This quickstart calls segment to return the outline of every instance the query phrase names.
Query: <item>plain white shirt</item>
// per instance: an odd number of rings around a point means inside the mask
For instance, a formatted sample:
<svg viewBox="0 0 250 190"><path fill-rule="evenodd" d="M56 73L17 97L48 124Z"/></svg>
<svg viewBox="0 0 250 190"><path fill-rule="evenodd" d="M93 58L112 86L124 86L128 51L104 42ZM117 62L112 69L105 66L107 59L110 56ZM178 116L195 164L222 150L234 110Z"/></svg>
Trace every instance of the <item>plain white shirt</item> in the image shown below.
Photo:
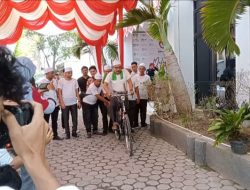
<svg viewBox="0 0 250 190"><path fill-rule="evenodd" d="M13 159L9 152L8 153L7 149L3 148L1 149L0 150L0 166L7 165L9 165L12 161Z"/></svg>
<svg viewBox="0 0 250 190"><path fill-rule="evenodd" d="M139 87L140 100L141 99L148 99L148 86L151 85L151 81L149 76L148 75L144 75L142 76L138 75Z"/></svg>
<svg viewBox="0 0 250 190"><path fill-rule="evenodd" d="M102 87L96 87L94 83L91 83L86 92L86 96L84 97L82 101L85 103L92 105L96 104L97 100L97 99L96 95L100 94L102 90Z"/></svg>
<svg viewBox="0 0 250 190"><path fill-rule="evenodd" d="M53 84L55 88L55 90L50 90L43 93L43 97L46 99L51 98L56 101L56 106L58 106L57 90L58 86L57 82L54 78L52 81L53 81ZM41 83L51 83L51 81L46 78L42 80Z"/></svg>
<svg viewBox="0 0 250 190"><path fill-rule="evenodd" d="M112 91L121 92L123 92L127 90L127 82L131 77L131 76L127 70L125 69L122 70L123 74L123 79L121 79L120 74L116 75L117 80L112 80L112 76L113 72L110 72L107 76L105 80L105 82L109 84L110 87L112 87Z"/></svg>
<svg viewBox="0 0 250 190"><path fill-rule="evenodd" d="M58 85L58 89L62 89L62 97L65 105L68 106L73 105L77 103L77 97L76 90L78 90L78 84L77 80L72 78L71 80L67 80L63 78L59 80Z"/></svg>

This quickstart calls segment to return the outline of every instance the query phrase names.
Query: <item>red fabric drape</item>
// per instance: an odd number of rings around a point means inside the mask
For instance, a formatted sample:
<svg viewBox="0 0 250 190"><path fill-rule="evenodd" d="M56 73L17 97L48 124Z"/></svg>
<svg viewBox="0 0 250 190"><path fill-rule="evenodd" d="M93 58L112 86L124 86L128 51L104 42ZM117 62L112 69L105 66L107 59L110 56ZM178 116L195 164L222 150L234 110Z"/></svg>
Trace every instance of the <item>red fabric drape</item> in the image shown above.
<svg viewBox="0 0 250 190"><path fill-rule="evenodd" d="M21 36L24 27L31 30L38 30L45 26L50 19L55 25L64 30L68 30L77 29L82 39L90 45L96 46L98 66L100 73L102 67L101 51L102 47L106 44L108 36L114 34L115 30L117 11L119 12L119 20L122 20L123 14L123 7L128 11L135 7L138 0L121 0L113 2L98 0L80 0L82 1L74 0L61 1L55 0L26 0L22 1L6 0L0 0L0 45L4 45L16 42ZM123 29L119 29L120 59L123 66L124 64L124 34ZM68 17L70 13L75 13L74 18ZM42 10L41 14L37 14L36 10ZM32 18L35 12L39 17ZM107 22L99 22L104 19ZM19 23L14 22L12 18L18 22ZM12 26L12 30L8 30L11 28ZM30 20L24 19L29 18ZM101 35L94 35L99 34Z"/></svg>
<svg viewBox="0 0 250 190"><path fill-rule="evenodd" d="M119 31L119 45L120 59L121 65L124 66L124 32L123 28L120 28ZM118 10L119 14L119 21L122 21L123 19L123 8L121 5Z"/></svg>
<svg viewBox="0 0 250 190"><path fill-rule="evenodd" d="M102 46L98 45L97 47L96 45L96 55L97 59L98 69L99 73L102 73Z"/></svg>

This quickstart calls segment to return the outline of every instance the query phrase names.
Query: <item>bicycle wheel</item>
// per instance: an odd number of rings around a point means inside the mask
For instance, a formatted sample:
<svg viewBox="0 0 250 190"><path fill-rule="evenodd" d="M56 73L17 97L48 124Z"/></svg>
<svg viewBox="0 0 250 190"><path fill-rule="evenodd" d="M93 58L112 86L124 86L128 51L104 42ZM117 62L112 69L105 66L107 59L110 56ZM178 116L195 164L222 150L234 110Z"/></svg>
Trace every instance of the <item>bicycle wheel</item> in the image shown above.
<svg viewBox="0 0 250 190"><path fill-rule="evenodd" d="M125 114L124 119L124 125L125 137L126 147L130 157L131 156L133 155L133 145L132 140L131 127L128 116L129 115Z"/></svg>

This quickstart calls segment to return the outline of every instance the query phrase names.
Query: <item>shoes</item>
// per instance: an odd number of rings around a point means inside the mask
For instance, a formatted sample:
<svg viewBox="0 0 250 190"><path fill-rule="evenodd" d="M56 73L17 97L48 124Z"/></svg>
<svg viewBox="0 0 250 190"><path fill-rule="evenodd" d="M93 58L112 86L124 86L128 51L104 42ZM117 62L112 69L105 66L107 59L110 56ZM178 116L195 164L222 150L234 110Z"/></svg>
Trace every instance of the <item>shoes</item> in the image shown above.
<svg viewBox="0 0 250 190"><path fill-rule="evenodd" d="M141 127L147 127L148 125L146 122L145 124L141 124Z"/></svg>
<svg viewBox="0 0 250 190"><path fill-rule="evenodd" d="M91 133L89 131L87 134L87 138L91 138Z"/></svg>
<svg viewBox="0 0 250 190"><path fill-rule="evenodd" d="M132 127L131 129L131 133L134 133L135 131Z"/></svg>
<svg viewBox="0 0 250 190"><path fill-rule="evenodd" d="M64 139L58 136L55 136L54 138L53 136L53 140L62 140Z"/></svg>
<svg viewBox="0 0 250 190"><path fill-rule="evenodd" d="M78 138L80 136L76 133L72 133L72 136L76 138Z"/></svg>
<svg viewBox="0 0 250 190"><path fill-rule="evenodd" d="M102 136L106 136L107 134L107 132L103 132L102 135Z"/></svg>
<svg viewBox="0 0 250 190"><path fill-rule="evenodd" d="M93 130L93 134L97 134L98 133L96 129L94 132Z"/></svg>
<svg viewBox="0 0 250 190"><path fill-rule="evenodd" d="M65 139L70 139L70 135L66 135Z"/></svg>

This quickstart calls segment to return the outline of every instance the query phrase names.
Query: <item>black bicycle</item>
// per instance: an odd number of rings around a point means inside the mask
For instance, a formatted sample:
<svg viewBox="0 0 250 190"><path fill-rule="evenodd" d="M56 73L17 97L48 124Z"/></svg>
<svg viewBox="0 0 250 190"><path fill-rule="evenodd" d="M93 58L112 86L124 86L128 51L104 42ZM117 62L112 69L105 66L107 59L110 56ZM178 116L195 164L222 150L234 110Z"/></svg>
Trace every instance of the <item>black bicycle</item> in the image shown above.
<svg viewBox="0 0 250 190"><path fill-rule="evenodd" d="M128 95L124 93L116 93L112 95L113 98L117 98L117 99L120 104L118 108L119 108L116 114L117 121L119 125L118 128L114 129L114 131L115 135L118 140L121 140L121 137L124 136L125 140L126 146L129 156L132 156L133 154L133 137L131 131L131 127L128 115L126 111L126 105L128 105L128 99L127 97Z"/></svg>

